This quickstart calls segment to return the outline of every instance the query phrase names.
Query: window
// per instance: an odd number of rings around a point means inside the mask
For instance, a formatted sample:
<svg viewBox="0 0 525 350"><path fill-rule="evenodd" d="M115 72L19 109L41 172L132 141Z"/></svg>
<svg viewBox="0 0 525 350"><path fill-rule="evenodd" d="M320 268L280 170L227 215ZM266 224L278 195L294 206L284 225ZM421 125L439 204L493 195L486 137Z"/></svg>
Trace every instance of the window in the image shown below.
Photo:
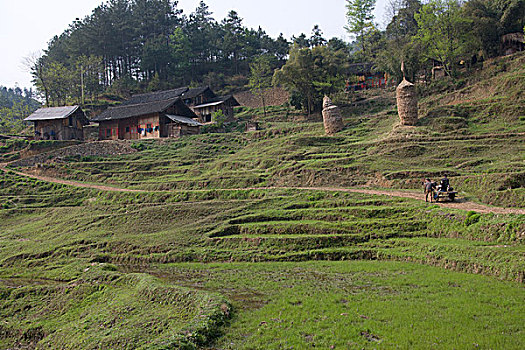
<svg viewBox="0 0 525 350"><path fill-rule="evenodd" d="M131 132L130 131L130 127L128 126L126 126L125 131L127 133Z"/></svg>
<svg viewBox="0 0 525 350"><path fill-rule="evenodd" d="M73 125L73 117L71 116L69 116L68 120L69 118L69 126L72 127Z"/></svg>
<svg viewBox="0 0 525 350"><path fill-rule="evenodd" d="M106 137L111 137L112 133L111 134L111 129L107 128L109 129L106 129Z"/></svg>

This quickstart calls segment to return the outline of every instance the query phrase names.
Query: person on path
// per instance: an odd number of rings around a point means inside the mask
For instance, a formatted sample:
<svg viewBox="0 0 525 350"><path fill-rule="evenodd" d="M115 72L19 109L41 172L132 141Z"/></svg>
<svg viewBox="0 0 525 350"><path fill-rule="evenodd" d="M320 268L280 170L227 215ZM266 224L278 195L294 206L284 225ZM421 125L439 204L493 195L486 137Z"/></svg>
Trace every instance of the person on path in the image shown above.
<svg viewBox="0 0 525 350"><path fill-rule="evenodd" d="M428 198L430 197L430 202L434 201L433 200L433 194L436 187L436 184L429 179L427 178L424 183L425 199L426 202L428 202Z"/></svg>
<svg viewBox="0 0 525 350"><path fill-rule="evenodd" d="M448 180L446 173L443 178L440 182L441 187L441 191L444 192L448 191L450 183L449 182L449 178Z"/></svg>

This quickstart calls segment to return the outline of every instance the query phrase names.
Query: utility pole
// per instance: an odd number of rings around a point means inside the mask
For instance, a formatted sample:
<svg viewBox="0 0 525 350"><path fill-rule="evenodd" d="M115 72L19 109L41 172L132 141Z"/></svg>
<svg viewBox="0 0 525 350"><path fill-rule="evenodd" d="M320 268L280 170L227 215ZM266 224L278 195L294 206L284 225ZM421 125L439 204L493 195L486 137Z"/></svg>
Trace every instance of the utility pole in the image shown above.
<svg viewBox="0 0 525 350"><path fill-rule="evenodd" d="M81 87L81 104L84 105L84 90L83 73L83 65L80 65L80 69Z"/></svg>

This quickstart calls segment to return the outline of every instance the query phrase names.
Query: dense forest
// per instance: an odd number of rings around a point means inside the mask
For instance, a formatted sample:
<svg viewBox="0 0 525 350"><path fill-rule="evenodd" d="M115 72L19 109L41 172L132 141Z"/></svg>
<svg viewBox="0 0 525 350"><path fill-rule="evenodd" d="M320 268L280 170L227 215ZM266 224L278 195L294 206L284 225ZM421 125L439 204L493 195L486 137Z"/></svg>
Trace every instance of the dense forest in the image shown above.
<svg viewBox="0 0 525 350"><path fill-rule="evenodd" d="M256 85L260 88L269 84L279 84L291 91L293 105L309 111L318 109L321 94L341 91L350 74L347 67L353 62L372 62L376 70L386 72L398 80L402 79L401 62L405 63L407 77L414 79L426 71L431 61L440 62L449 76L456 77L459 71L469 69L478 62L501 54L501 36L510 33L522 33L525 25L525 0L390 0L387 8L392 18L384 30L379 29L373 16L375 0L346 0L348 29L354 40L351 44L336 38L326 40L320 27L316 25L310 34L303 34L287 39L282 35L272 39L262 28L252 29L245 27L239 14L232 10L221 22L214 19L207 5L202 0L195 11L186 16L173 0L109 0L93 10L91 15L75 21L59 36L54 37L41 57L33 58L32 67L34 82L42 99L48 106L95 100L104 94L126 95L135 92L150 91L185 85L208 85L217 90L226 92L253 85L253 75L265 75Z"/></svg>

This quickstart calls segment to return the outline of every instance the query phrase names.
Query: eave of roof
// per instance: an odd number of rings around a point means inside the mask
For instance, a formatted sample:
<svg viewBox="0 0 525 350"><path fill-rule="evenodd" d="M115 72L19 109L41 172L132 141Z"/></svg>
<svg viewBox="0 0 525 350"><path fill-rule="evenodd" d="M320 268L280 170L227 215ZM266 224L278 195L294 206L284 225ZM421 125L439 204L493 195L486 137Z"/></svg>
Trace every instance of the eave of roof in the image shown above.
<svg viewBox="0 0 525 350"><path fill-rule="evenodd" d="M171 115L166 115L166 117L175 122L177 122L185 124L192 126L201 126L204 125L190 118L181 116Z"/></svg>
<svg viewBox="0 0 525 350"><path fill-rule="evenodd" d="M224 101L219 101L215 102L212 102L200 105L194 107L195 109L199 109L212 106L216 106L224 103Z"/></svg>
<svg viewBox="0 0 525 350"><path fill-rule="evenodd" d="M216 106L222 104L231 99L235 100L234 101L234 105L240 105L237 100L232 96L234 95L226 95L228 96L224 96L218 97L214 99L207 103L196 106L193 108L198 109L212 106Z"/></svg>
<svg viewBox="0 0 525 350"><path fill-rule="evenodd" d="M187 112L188 117L197 117L192 110L187 107L180 98L170 99L171 100L157 101L140 104L111 107L99 115L93 118L92 121L98 122L124 119L143 116L149 114L156 113L160 113L165 111L172 106L176 104L182 109L183 113Z"/></svg>

